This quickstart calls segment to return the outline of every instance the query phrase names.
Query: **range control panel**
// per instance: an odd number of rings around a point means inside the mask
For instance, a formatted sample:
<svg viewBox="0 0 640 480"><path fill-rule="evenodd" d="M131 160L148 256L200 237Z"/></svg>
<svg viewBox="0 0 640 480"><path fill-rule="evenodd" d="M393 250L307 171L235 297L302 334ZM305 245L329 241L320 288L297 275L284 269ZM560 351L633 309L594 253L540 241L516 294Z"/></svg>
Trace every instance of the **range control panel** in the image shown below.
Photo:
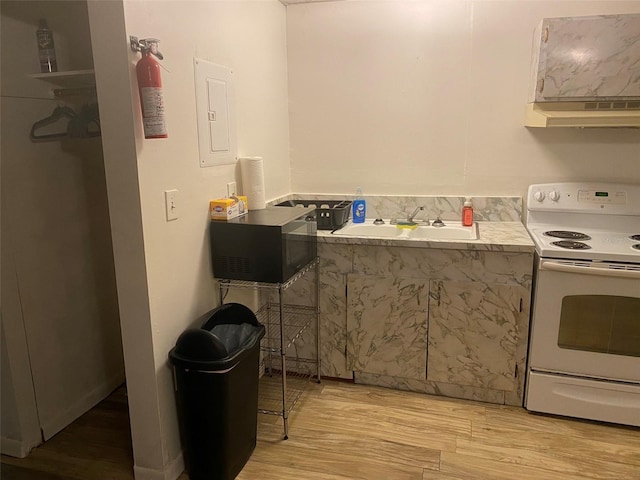
<svg viewBox="0 0 640 480"><path fill-rule="evenodd" d="M527 203L527 210L532 211L561 212L592 213L601 213L621 215L640 215L640 185L603 183L551 183L531 185L528 190Z"/></svg>
<svg viewBox="0 0 640 480"><path fill-rule="evenodd" d="M577 201L594 204L606 204L625 205L627 202L627 195L626 191L620 191L616 190L612 191L604 190L578 190L578 194Z"/></svg>

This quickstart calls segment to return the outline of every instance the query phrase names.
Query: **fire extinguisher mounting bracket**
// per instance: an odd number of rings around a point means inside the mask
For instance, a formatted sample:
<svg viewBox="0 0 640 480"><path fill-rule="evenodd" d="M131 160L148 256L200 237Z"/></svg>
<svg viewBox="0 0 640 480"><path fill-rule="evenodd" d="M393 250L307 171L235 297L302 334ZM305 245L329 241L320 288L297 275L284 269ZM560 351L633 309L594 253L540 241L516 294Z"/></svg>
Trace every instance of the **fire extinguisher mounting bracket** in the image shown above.
<svg viewBox="0 0 640 480"><path fill-rule="evenodd" d="M163 59L163 55L159 52L158 47L158 43L161 41L155 38L139 39L135 36L130 36L130 47L132 51L137 52L149 52L161 60Z"/></svg>
<svg viewBox="0 0 640 480"><path fill-rule="evenodd" d="M137 52L141 50L138 37L132 36L130 36L130 47L132 51Z"/></svg>

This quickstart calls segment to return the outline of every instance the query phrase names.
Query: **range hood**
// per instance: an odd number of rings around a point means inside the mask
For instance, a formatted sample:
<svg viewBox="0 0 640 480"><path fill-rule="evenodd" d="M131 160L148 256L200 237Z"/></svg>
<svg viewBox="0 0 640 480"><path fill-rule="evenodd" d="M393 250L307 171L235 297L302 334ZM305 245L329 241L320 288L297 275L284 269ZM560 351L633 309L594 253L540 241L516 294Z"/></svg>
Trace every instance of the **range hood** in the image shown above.
<svg viewBox="0 0 640 480"><path fill-rule="evenodd" d="M640 43L636 40L640 27L640 14L622 14L578 17L547 18L542 20L534 32L529 98L526 108L525 127L627 127L640 128Z"/></svg>
<svg viewBox="0 0 640 480"><path fill-rule="evenodd" d="M617 127L640 128L640 100L636 101L623 101L573 102L548 102L530 103L526 105L525 127Z"/></svg>

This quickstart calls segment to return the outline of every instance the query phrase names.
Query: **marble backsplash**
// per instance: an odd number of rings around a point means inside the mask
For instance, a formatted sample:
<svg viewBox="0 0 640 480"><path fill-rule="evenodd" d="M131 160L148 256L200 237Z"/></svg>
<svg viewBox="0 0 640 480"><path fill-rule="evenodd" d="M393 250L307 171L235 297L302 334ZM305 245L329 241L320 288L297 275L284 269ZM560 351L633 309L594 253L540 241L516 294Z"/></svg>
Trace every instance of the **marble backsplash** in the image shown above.
<svg viewBox="0 0 640 480"><path fill-rule="evenodd" d="M465 196L406 196L364 195L367 205L366 217L371 219L380 218L386 219L397 218L404 219L419 206L425 208L414 218L432 220L438 217L446 221L460 220ZM523 204L522 197L500 197L479 196L471 197L474 209L474 221L518 222L522 221ZM355 200L355 195L323 194L306 194L296 193L268 202L272 205L282 201L299 199L324 201L331 200Z"/></svg>

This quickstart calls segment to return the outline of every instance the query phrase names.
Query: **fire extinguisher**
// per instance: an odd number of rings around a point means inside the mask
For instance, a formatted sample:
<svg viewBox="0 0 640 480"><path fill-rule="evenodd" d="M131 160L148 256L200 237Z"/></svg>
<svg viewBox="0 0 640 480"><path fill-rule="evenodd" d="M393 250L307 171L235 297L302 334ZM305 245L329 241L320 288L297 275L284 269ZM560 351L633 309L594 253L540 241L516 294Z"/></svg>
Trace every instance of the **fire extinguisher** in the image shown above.
<svg viewBox="0 0 640 480"><path fill-rule="evenodd" d="M168 138L166 126L165 111L160 66L155 57L162 60L163 56L158 50L159 40L151 38L139 40L131 36L131 48L142 53L142 58L136 63L136 71L143 121L145 139L162 138Z"/></svg>

